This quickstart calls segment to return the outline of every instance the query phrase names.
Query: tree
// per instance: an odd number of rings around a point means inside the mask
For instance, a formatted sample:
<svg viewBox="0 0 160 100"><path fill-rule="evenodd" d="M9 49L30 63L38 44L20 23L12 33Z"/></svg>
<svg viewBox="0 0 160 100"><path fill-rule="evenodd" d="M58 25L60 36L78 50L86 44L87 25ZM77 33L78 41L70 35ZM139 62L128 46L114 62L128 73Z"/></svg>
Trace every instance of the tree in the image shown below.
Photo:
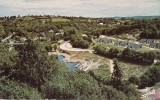
<svg viewBox="0 0 160 100"><path fill-rule="evenodd" d="M112 79L113 87L118 88L119 88L119 87L122 83L122 79L123 75L122 71L119 67L117 60L115 58L114 63L114 70L112 74L112 78L110 79Z"/></svg>
<svg viewBox="0 0 160 100"><path fill-rule="evenodd" d="M100 89L96 80L92 78L89 74L82 72L78 72L74 78L73 85L76 91L75 92L77 96L77 98L81 100L81 99L84 100L95 100L99 99L100 95Z"/></svg>
<svg viewBox="0 0 160 100"><path fill-rule="evenodd" d="M6 44L0 44L0 76L9 76L11 73L12 68L14 67L15 63L14 59L16 55L16 51L12 50L11 51L7 50L9 49Z"/></svg>
<svg viewBox="0 0 160 100"><path fill-rule="evenodd" d="M44 47L37 42L35 41L27 40L25 44L19 49L17 58L16 59L16 64L12 70L11 73L10 78L16 80L26 83L33 87L38 88L38 90L40 90L40 86L46 82L46 81L50 79L54 70L54 62L51 60L50 59L47 52Z"/></svg>
<svg viewBox="0 0 160 100"><path fill-rule="evenodd" d="M66 79L67 78L60 76L62 75L57 75L53 77L51 81L47 81L42 87L42 93L44 98L53 99L53 98L56 99L74 99L76 98L76 94L75 90L73 86L70 82L70 81Z"/></svg>
<svg viewBox="0 0 160 100"><path fill-rule="evenodd" d="M127 100L127 99L126 95L122 92L117 90L111 86L103 86L102 89L102 95L105 100Z"/></svg>
<svg viewBox="0 0 160 100"><path fill-rule="evenodd" d="M101 45L96 45L98 46L94 47L94 49L96 52L96 53L104 56L106 53L107 48L105 46L100 44Z"/></svg>
<svg viewBox="0 0 160 100"><path fill-rule="evenodd" d="M121 52L116 48L112 48L107 52L107 56L111 58L118 58L120 56L118 54Z"/></svg>
<svg viewBox="0 0 160 100"><path fill-rule="evenodd" d="M140 83L140 78L138 78L138 77L134 75L135 76L131 76L128 80L130 82L136 85L139 85Z"/></svg>
<svg viewBox="0 0 160 100"><path fill-rule="evenodd" d="M160 76L159 78L160 74L160 66L158 65L153 66L155 67L150 68L140 77L141 81L141 82L140 86L139 84L140 88L143 88L148 86L152 86L159 82L160 82Z"/></svg>
<svg viewBox="0 0 160 100"><path fill-rule="evenodd" d="M26 84L20 84L20 83L9 80L8 79L4 77L0 77L0 99L42 99L40 94L37 90L27 86Z"/></svg>

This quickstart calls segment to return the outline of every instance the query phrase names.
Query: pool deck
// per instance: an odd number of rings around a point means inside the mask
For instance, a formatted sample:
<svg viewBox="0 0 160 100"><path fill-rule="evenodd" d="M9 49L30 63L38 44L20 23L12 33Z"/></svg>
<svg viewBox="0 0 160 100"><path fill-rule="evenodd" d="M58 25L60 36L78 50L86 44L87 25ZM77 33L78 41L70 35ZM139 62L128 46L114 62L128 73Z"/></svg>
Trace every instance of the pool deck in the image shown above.
<svg viewBox="0 0 160 100"><path fill-rule="evenodd" d="M63 60L65 62L78 62L77 66L75 66L81 70L86 71L87 71L91 69L94 69L99 67L100 66L101 66L100 62L100 58L99 61L95 62L94 62L91 60L88 61L84 60L75 59L71 59L72 56L69 55L65 53L61 53L57 51L58 52L50 52L49 55L53 55L51 54L57 55L61 55L65 57Z"/></svg>

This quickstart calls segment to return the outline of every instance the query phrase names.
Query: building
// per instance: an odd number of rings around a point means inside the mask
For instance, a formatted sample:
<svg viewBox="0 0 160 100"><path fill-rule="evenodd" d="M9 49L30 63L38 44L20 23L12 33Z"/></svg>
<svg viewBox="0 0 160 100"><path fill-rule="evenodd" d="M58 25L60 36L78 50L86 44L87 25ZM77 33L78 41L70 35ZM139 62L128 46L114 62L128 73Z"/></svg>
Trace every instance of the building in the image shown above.
<svg viewBox="0 0 160 100"><path fill-rule="evenodd" d="M149 47L153 48L157 48L157 44L159 43L150 43Z"/></svg>
<svg viewBox="0 0 160 100"><path fill-rule="evenodd" d="M137 50L143 47L141 46L143 45L140 45L132 43L128 43L128 47L127 45L128 48Z"/></svg>
<svg viewBox="0 0 160 100"><path fill-rule="evenodd" d="M158 49L160 49L160 43L158 43L157 46Z"/></svg>
<svg viewBox="0 0 160 100"><path fill-rule="evenodd" d="M128 44L129 43L125 41L121 41L119 45L122 46L127 46Z"/></svg>
<svg viewBox="0 0 160 100"><path fill-rule="evenodd" d="M124 41L117 41L113 44L115 45L122 46L127 46L128 44L128 42Z"/></svg>
<svg viewBox="0 0 160 100"><path fill-rule="evenodd" d="M121 42L122 41L117 41L113 44L115 45L118 45L119 46Z"/></svg>
<svg viewBox="0 0 160 100"><path fill-rule="evenodd" d="M97 41L100 43L105 44L109 44L113 42L112 40L108 39L101 39Z"/></svg>
<svg viewBox="0 0 160 100"><path fill-rule="evenodd" d="M160 49L160 43L150 43L149 47L154 48Z"/></svg>
<svg viewBox="0 0 160 100"><path fill-rule="evenodd" d="M103 23L99 23L99 25L105 25Z"/></svg>
<svg viewBox="0 0 160 100"><path fill-rule="evenodd" d="M140 43L147 43L147 39L142 39L141 38Z"/></svg>
<svg viewBox="0 0 160 100"><path fill-rule="evenodd" d="M147 42L145 43L149 44L154 43L154 40L152 39L147 39Z"/></svg>
<svg viewBox="0 0 160 100"><path fill-rule="evenodd" d="M142 39L141 38L140 43L149 44L154 43L154 39Z"/></svg>

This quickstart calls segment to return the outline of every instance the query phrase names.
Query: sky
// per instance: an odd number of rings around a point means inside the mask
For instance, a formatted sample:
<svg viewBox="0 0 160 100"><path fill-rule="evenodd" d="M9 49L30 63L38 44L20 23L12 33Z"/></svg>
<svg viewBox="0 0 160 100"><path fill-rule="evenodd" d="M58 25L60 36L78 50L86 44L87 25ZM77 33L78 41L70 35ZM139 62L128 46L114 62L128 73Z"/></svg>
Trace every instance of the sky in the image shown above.
<svg viewBox="0 0 160 100"><path fill-rule="evenodd" d="M22 15L20 16L27 15L54 15L71 16L75 16L94 17L113 17L117 16L121 17L138 16L151 16L160 15L160 0L0 0L0 16L7 16Z"/></svg>

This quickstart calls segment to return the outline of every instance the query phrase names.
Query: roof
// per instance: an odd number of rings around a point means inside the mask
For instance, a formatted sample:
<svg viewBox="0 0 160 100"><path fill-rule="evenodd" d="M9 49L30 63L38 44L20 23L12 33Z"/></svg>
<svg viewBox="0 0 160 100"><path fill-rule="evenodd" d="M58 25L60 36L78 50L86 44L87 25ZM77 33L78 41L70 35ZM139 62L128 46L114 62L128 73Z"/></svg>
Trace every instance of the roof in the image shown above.
<svg viewBox="0 0 160 100"><path fill-rule="evenodd" d="M130 48L137 49L141 48L143 46L133 43L128 43L128 47Z"/></svg>
<svg viewBox="0 0 160 100"><path fill-rule="evenodd" d="M147 42L149 43L153 43L155 41L152 39L148 39Z"/></svg>
<svg viewBox="0 0 160 100"><path fill-rule="evenodd" d="M157 46L158 43L150 43L150 46L154 47L158 47Z"/></svg>
<svg viewBox="0 0 160 100"><path fill-rule="evenodd" d="M117 41L113 44L118 45L122 42L121 41Z"/></svg>
<svg viewBox="0 0 160 100"><path fill-rule="evenodd" d="M156 89L154 94L150 94L148 97L152 99L156 99L154 100L160 99L160 89Z"/></svg>
<svg viewBox="0 0 160 100"><path fill-rule="evenodd" d="M97 41L99 42L108 43L109 43L113 41L109 39L101 39Z"/></svg>
<svg viewBox="0 0 160 100"><path fill-rule="evenodd" d="M122 41L121 40L120 45L124 46L128 45L128 42Z"/></svg>
<svg viewBox="0 0 160 100"><path fill-rule="evenodd" d="M142 42L142 41L145 42L147 41L147 39L143 39L143 38L139 41Z"/></svg>
<svg viewBox="0 0 160 100"><path fill-rule="evenodd" d="M159 44L158 42L157 47L160 48L160 43Z"/></svg>

